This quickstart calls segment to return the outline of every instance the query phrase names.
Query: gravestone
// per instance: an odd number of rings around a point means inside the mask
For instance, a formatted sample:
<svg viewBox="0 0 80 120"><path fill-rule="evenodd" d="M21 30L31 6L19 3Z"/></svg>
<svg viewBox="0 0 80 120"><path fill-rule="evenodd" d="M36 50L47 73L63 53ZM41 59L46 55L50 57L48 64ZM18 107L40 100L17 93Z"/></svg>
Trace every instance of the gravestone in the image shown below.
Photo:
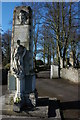
<svg viewBox="0 0 80 120"><path fill-rule="evenodd" d="M51 79L54 78L58 78L59 77L58 72L58 65L51 65L50 77Z"/></svg>
<svg viewBox="0 0 80 120"><path fill-rule="evenodd" d="M73 68L73 54L74 53L70 52L70 58L69 62Z"/></svg>
<svg viewBox="0 0 80 120"><path fill-rule="evenodd" d="M36 97L35 88L35 75L33 69L33 49L32 32L32 11L30 7L24 6L18 6L20 7L16 7L13 14L13 25L12 32L11 49L11 65L10 70L8 76L8 87L9 91L15 91L14 99L14 111L19 111L24 104L28 105L32 106L31 105L35 106L36 104L36 100L35 95Z"/></svg>

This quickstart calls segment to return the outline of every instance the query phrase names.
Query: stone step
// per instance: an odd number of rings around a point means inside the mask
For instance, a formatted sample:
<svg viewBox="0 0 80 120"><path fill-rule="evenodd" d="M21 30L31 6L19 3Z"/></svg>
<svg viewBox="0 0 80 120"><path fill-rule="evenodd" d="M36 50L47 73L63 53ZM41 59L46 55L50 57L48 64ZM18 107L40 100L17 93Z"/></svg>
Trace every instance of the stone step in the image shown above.
<svg viewBox="0 0 80 120"><path fill-rule="evenodd" d="M52 112L48 112L48 110L51 110L51 107L50 108L47 104L44 106L38 106L34 108L29 110L27 108L26 110L26 105L24 111L20 111L18 114L18 112L14 112L13 109L13 105L9 105L5 104L5 96L2 96L3 100L2 104L3 104L2 108L2 112L5 117L6 114L9 118L9 115L12 119L14 115L15 117L15 118L19 116L24 117L25 120L25 117L29 117L31 119L35 118L35 119L36 120L36 118L44 118L44 119L47 118L48 119L48 115L54 114L54 111ZM55 113L56 111L55 115L50 116L52 117L49 116L51 118L56 118L57 120L57 118L61 119L60 114L60 113L59 109L56 109ZM55 98L51 99L53 98L49 99L51 98L48 99L47 97L45 98L46 97L43 98L39 97L40 103L42 101L44 104L44 100L55 100ZM55 108L52 109L53 111L54 109Z"/></svg>
<svg viewBox="0 0 80 120"><path fill-rule="evenodd" d="M13 120L15 117L15 120L19 119L24 120L61 120L58 118L54 119L56 118L45 118L33 117L20 116L10 116L4 115L2 116L3 120Z"/></svg>

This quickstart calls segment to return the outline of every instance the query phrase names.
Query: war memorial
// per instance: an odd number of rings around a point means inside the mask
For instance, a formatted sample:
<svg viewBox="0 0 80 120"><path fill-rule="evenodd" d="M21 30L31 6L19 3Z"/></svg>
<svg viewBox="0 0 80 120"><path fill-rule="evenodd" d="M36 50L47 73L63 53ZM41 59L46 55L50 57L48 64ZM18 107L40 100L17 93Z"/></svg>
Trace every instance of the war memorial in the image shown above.
<svg viewBox="0 0 80 120"><path fill-rule="evenodd" d="M12 38L11 41L11 55L10 70L8 73L8 94L6 94L5 99L5 104L3 105L3 109L4 113L3 114L11 115L24 116L28 117L27 120L30 117L36 117L36 119L43 118L48 118L46 119L53 118L58 118L58 120L62 118L60 118L59 105L59 100L58 102L56 98L50 98L45 96L43 97L38 96L38 92L36 89L36 79L33 64L33 51L32 28L32 9L28 6L19 6L14 9L13 18Z"/></svg>
<svg viewBox="0 0 80 120"><path fill-rule="evenodd" d="M28 99L31 95L31 93L34 97L34 102L33 100L34 107L36 103L35 102L35 75L33 69L33 45L31 36L32 32L31 34L32 26L31 27L32 23L32 19L31 18L32 12L30 7L19 7L14 10L13 23L12 41L11 46L11 68L10 70L8 80L9 78L9 90L13 90L12 89L15 91L14 98L14 103L19 102L20 100L20 105L24 104L24 102L28 103L28 105L32 102ZM12 78L14 83L12 85Z"/></svg>

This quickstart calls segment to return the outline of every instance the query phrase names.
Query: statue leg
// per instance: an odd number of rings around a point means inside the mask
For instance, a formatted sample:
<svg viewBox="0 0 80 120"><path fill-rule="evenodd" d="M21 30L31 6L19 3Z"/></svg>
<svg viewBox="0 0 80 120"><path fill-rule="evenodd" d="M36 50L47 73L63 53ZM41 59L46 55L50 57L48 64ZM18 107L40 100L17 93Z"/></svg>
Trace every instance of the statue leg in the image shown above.
<svg viewBox="0 0 80 120"><path fill-rule="evenodd" d="M20 98L20 82L19 78L16 77L17 83L17 90L14 98L14 102L16 102L16 99L19 98Z"/></svg>

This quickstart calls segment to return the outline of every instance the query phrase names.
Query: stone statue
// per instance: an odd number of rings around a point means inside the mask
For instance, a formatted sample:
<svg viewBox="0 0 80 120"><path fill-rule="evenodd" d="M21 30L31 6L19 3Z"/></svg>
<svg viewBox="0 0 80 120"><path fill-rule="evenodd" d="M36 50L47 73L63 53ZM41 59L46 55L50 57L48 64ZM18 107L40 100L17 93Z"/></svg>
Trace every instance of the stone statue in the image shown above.
<svg viewBox="0 0 80 120"><path fill-rule="evenodd" d="M13 29L12 33L11 48L11 63L10 70L8 76L9 76L8 79L9 83L8 81L9 91L10 89L12 93L13 91L14 106L13 110L16 111L21 110L26 103L27 107L32 104L33 104L34 107L36 104L36 94L35 90L36 86L36 80L34 71L33 66L33 48L32 31L32 8L31 10L30 6L19 6L15 8L13 15ZM12 88L10 87L11 85L16 88ZM22 42L23 44L23 45L21 44ZM19 37L19 41L18 39ZM33 99L34 97L34 101ZM17 107L16 109L16 105Z"/></svg>
<svg viewBox="0 0 80 120"><path fill-rule="evenodd" d="M13 71L17 74L17 77L23 78L21 77L25 75L24 68L24 57L27 51L25 47L21 45L20 44L20 40L17 40L17 49L15 50L14 57L14 62L16 62L16 65L14 69L13 67Z"/></svg>
<svg viewBox="0 0 80 120"><path fill-rule="evenodd" d="M20 22L20 24L23 24L21 25L26 24L27 24L29 17L29 15L26 11L22 10L21 10L19 14L18 18Z"/></svg>

